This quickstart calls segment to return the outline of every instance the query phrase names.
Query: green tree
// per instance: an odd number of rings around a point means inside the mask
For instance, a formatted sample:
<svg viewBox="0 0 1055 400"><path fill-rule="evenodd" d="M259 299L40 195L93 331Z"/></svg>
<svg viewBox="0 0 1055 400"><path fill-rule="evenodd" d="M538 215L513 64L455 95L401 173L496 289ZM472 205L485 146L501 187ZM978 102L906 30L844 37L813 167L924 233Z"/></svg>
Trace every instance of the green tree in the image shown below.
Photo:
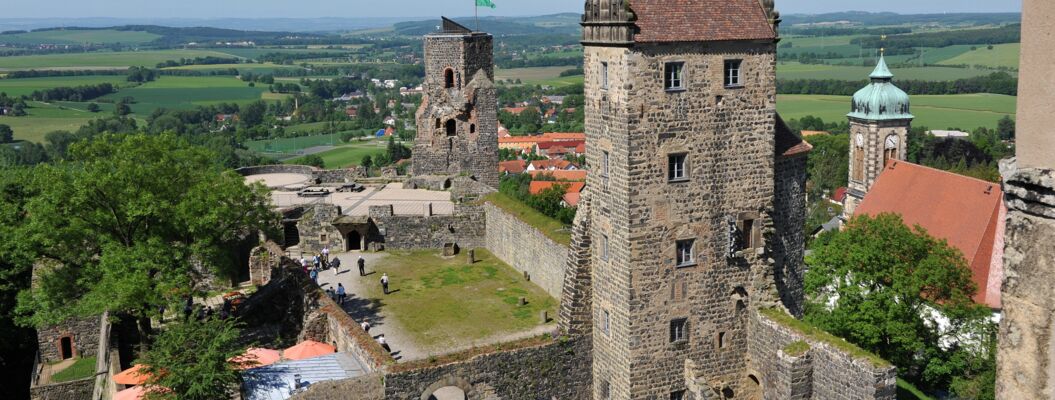
<svg viewBox="0 0 1055 400"><path fill-rule="evenodd" d="M0 124L0 143L10 143L14 141L13 135L13 131L10 126L4 124Z"/></svg>
<svg viewBox="0 0 1055 400"><path fill-rule="evenodd" d="M319 168L326 168L325 163L321 156L316 154L313 154L302 157L300 163L304 165L313 166Z"/></svg>
<svg viewBox="0 0 1055 400"><path fill-rule="evenodd" d="M225 278L235 275L237 259L234 249L248 235L277 226L277 217L270 208L268 191L262 185L246 185L243 178L217 164L214 152L169 135L105 135L70 145L67 161L36 167L32 180L40 192L27 202L22 237L33 250L32 259L51 260L55 267L41 274L37 287L19 294L20 323L39 326L59 322L73 316L95 316L107 310L135 315L142 335L150 333L150 317L157 316L158 307L178 303L184 296L201 294L202 285L211 273Z"/></svg>
<svg viewBox="0 0 1055 400"><path fill-rule="evenodd" d="M16 103L12 107L12 116L18 117L27 115L27 112L25 110L27 106L24 102L21 101Z"/></svg>
<svg viewBox="0 0 1055 400"><path fill-rule="evenodd" d="M214 318L203 321L194 320L169 326L157 336L152 348L138 361L150 376L146 384L148 388L164 388L168 390L150 390L147 399L209 400L230 398L236 392L241 380L237 364L227 361L243 353L244 348L239 345L241 338L240 329L233 319Z"/></svg>
<svg viewBox="0 0 1055 400"><path fill-rule="evenodd" d="M1003 140L1014 140L1016 133L1016 125L1015 120L1006 115L998 121L997 131L1000 139Z"/></svg>
<svg viewBox="0 0 1055 400"><path fill-rule="evenodd" d="M963 375L967 369L964 361L985 350L963 346L941 347L942 338L969 337L973 334L983 337L993 326L986 319L989 310L972 302L976 288L966 261L960 252L943 241L931 237L920 227L909 228L895 214L883 214L873 218L866 215L853 218L843 232L814 247L812 255L807 258L809 269L804 280L807 295L806 320L865 349L872 351L898 366L900 376L932 388L947 387L953 377ZM948 331L941 331L935 321L937 317L934 310L950 320Z"/></svg>
<svg viewBox="0 0 1055 400"><path fill-rule="evenodd" d="M128 103L122 100L115 104L114 111L114 116L126 116L132 113L131 108Z"/></svg>
<svg viewBox="0 0 1055 400"><path fill-rule="evenodd" d="M30 169L4 165L0 174L0 370L12 372L0 375L0 386L11 390L5 394L14 398L28 398L28 372L32 367L32 363L36 340L33 329L17 325L14 312L17 302L17 293L30 285L31 275L30 271L32 259L29 248L21 236L21 227L25 218L25 203L34 193L33 187L28 181ZM0 150L15 151L8 146L0 146ZM28 371L22 375L17 371Z"/></svg>
<svg viewBox="0 0 1055 400"><path fill-rule="evenodd" d="M92 113L96 113L100 111L100 106L96 103L92 102L87 105L87 111L91 112Z"/></svg>
<svg viewBox="0 0 1055 400"><path fill-rule="evenodd" d="M830 193L840 187L846 187L848 180L849 135L816 135L806 139L815 148L808 154L807 165L808 177L811 183L814 197L818 197L823 193Z"/></svg>
<svg viewBox="0 0 1055 400"><path fill-rule="evenodd" d="M246 126L254 126L259 125L263 122L267 109L267 105L262 101L256 101L249 104L242 108L240 115L239 115L242 122L244 122Z"/></svg>
<svg viewBox="0 0 1055 400"><path fill-rule="evenodd" d="M373 161L370 155L365 155L362 160L360 165L368 170L372 167L373 163Z"/></svg>

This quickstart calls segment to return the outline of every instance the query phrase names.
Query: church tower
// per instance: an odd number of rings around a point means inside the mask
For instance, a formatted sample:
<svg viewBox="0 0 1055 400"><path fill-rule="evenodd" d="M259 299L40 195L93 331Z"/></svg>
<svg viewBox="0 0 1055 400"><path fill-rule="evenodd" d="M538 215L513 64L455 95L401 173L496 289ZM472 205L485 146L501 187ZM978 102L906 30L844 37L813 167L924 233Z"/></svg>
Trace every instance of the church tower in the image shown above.
<svg viewBox="0 0 1055 400"><path fill-rule="evenodd" d="M586 0L583 22L588 180L586 189L589 200L593 329L593 399L643 399L738 398L757 392L758 380L746 369L749 309L780 302L766 296L760 277L773 270L770 237L773 231L776 116L775 108L776 14L771 1L747 0Z"/></svg>
<svg viewBox="0 0 1055 400"><path fill-rule="evenodd" d="M413 163L413 175L453 176L466 175L493 188L498 188L497 97L494 86L493 39L490 34L473 31L444 17L441 31L426 35L424 41L425 68L424 97L416 116L417 136L412 155Z"/></svg>
<svg viewBox="0 0 1055 400"><path fill-rule="evenodd" d="M853 96L851 107L851 111L848 115L850 128L849 182L844 212L846 219L852 215L882 171L889 160L905 160L907 153L907 137L913 117L910 113L910 100L907 94L892 83L893 76L886 64L885 57L881 56L875 69L870 76L871 83Z"/></svg>

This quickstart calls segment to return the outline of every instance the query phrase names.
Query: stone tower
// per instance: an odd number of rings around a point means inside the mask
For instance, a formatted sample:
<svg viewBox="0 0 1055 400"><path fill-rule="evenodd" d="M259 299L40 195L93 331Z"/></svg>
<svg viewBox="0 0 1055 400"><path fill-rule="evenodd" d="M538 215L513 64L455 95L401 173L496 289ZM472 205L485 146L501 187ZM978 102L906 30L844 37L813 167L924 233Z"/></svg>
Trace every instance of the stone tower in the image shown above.
<svg viewBox="0 0 1055 400"><path fill-rule="evenodd" d="M641 399L736 398L757 392L757 381L747 369L747 316L751 308L779 305L779 294L773 287L775 265L772 239L781 233L774 226L774 201L781 186L802 188L803 170L794 171L797 178L781 184L775 172L778 154L777 142L775 102L776 15L769 0L701 0L688 3L677 0L586 0L583 20L588 180L585 194L590 200L591 294L594 399ZM788 168L803 168L805 158L789 156ZM800 195L788 209L803 210ZM781 219L801 222L801 215Z"/></svg>
<svg viewBox="0 0 1055 400"><path fill-rule="evenodd" d="M444 17L441 31L426 35L424 39L425 68L424 95L423 102L416 115L417 125L417 136L413 152L413 175L431 175L446 176L465 175L494 188L498 187L497 98L493 82L494 76L492 38L490 34L473 31Z"/></svg>
<svg viewBox="0 0 1055 400"><path fill-rule="evenodd" d="M851 111L848 115L850 128L849 182L844 212L844 216L850 218L889 160L905 160L907 152L907 137L913 117L910 113L910 102L907 94L892 83L893 76L886 64L885 57L881 56L875 69L870 76L871 83L853 95Z"/></svg>

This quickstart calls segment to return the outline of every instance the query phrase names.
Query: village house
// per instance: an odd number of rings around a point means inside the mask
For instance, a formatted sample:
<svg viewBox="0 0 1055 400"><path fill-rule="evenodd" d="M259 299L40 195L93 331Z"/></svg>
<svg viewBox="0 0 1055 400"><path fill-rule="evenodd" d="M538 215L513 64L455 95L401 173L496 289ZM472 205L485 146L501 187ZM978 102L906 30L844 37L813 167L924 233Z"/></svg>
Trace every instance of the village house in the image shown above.
<svg viewBox="0 0 1055 400"><path fill-rule="evenodd" d="M562 207L576 207L580 200L582 191L585 187L585 182L568 182L546 181L531 181L529 188L529 193L533 195L541 194L544 191L558 185L564 187L565 192L562 196Z"/></svg>
<svg viewBox="0 0 1055 400"><path fill-rule="evenodd" d="M523 160L512 160L510 161L503 161L499 163L499 170L500 174L504 175L513 174L521 174L527 170L527 161Z"/></svg>
<svg viewBox="0 0 1055 400"><path fill-rule="evenodd" d="M546 171L563 170L567 171L579 169L577 165L569 161L561 159L552 159L548 160L537 160L530 163L527 168L528 171Z"/></svg>

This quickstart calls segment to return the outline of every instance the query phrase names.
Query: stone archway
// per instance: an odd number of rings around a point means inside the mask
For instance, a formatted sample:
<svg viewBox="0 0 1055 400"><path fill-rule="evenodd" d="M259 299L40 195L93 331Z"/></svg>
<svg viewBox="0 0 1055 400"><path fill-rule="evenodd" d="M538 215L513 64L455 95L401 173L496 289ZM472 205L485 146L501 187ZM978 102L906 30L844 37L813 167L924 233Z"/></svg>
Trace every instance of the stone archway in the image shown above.
<svg viewBox="0 0 1055 400"><path fill-rule="evenodd" d="M64 336L59 339L59 349L60 359L66 360L75 356L73 341L71 336Z"/></svg>
<svg viewBox="0 0 1055 400"><path fill-rule="evenodd" d="M348 233L346 243L346 251L359 251L363 250L363 235L357 230L353 230Z"/></svg>
<svg viewBox="0 0 1055 400"><path fill-rule="evenodd" d="M472 388L472 385L465 379L459 377L447 376L429 386L422 394L420 400L477 400L479 397Z"/></svg>

